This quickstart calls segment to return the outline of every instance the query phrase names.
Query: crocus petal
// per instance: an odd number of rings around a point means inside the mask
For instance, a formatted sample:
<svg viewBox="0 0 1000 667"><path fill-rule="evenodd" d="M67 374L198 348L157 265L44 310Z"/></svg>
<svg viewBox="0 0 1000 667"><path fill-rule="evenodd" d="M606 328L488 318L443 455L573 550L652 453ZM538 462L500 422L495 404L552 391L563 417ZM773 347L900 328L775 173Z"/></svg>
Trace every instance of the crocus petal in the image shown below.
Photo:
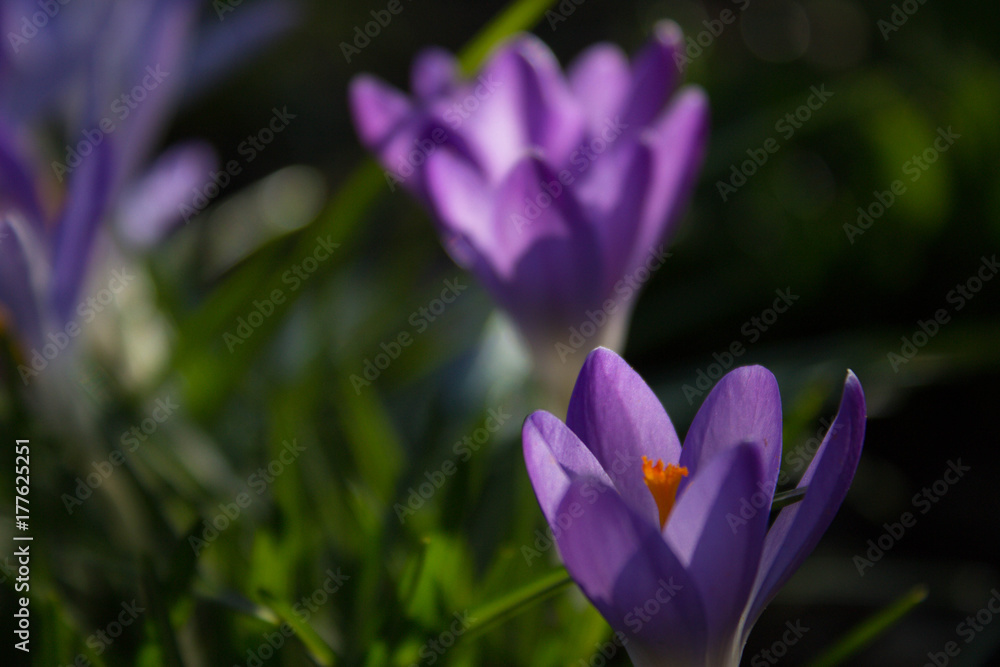
<svg viewBox="0 0 1000 667"><path fill-rule="evenodd" d="M459 104L470 97L476 101L476 108L467 112L460 129L475 149L478 162L483 165L491 183L499 183L522 157L526 149L537 149L549 164L563 164L584 135L585 119L571 95L554 56L545 44L533 36L522 36L504 47L487 62L480 76L456 93Z"/></svg>
<svg viewBox="0 0 1000 667"><path fill-rule="evenodd" d="M492 244L478 249L489 261L480 276L520 325L529 331L541 329L549 331L548 341L562 323L581 319L587 308L596 306L601 278L600 251L589 221L570 190L564 188L558 196L552 197L544 186L559 179L541 159L530 155L519 161L497 192L492 213ZM526 202L533 202L537 210L531 210Z"/></svg>
<svg viewBox="0 0 1000 667"><path fill-rule="evenodd" d="M68 3L60 8L58 19L49 21L27 44L12 44L10 61L0 58L0 107L5 118L13 123L30 123L53 112L64 101L69 87L84 74L95 50L95 41L99 41L102 28L114 3L98 0L83 3ZM34 3L19 3L20 7L4 1L0 5L5 12L5 35L16 26L20 27L39 7ZM99 45L105 48L111 45L106 42Z"/></svg>
<svg viewBox="0 0 1000 667"><path fill-rule="evenodd" d="M84 280L98 226L107 212L106 208L113 177L111 138L106 138L82 164L72 173L68 197L54 233L52 256L52 281L49 287L50 298L57 321L54 326L60 327L68 320L73 311L75 301Z"/></svg>
<svg viewBox="0 0 1000 667"><path fill-rule="evenodd" d="M521 157L529 142L522 111L521 78L532 71L524 65L523 60L513 47L505 47L485 63L480 78L491 83L493 89L479 99L474 96L475 85L466 85L457 92L458 97L467 91L479 102L474 112L467 112L468 118L462 117L461 132L466 135L491 184L499 183Z"/></svg>
<svg viewBox="0 0 1000 667"><path fill-rule="evenodd" d="M568 69L568 79L572 91L588 118L590 133L595 135L607 120L621 113L631 87L631 75L628 61L624 53L616 45L601 43L590 47L579 56Z"/></svg>
<svg viewBox="0 0 1000 667"><path fill-rule="evenodd" d="M29 232L24 225L11 218L5 217L0 220L0 311L5 311L6 317L13 318L13 330L20 334L24 343L33 345L42 338L42 325L38 300L38 291L33 281L32 268L37 268L39 263L44 263L44 258L33 257L28 238ZM0 312L0 320L6 319L4 313Z"/></svg>
<svg viewBox="0 0 1000 667"><path fill-rule="evenodd" d="M13 133L5 123L0 123L0 207L17 207L38 233L42 231L43 214L37 195L30 167L25 157L19 149Z"/></svg>
<svg viewBox="0 0 1000 667"><path fill-rule="evenodd" d="M562 558L571 576L612 627L625 633L629 640L626 647L634 642L643 645L644 653L654 653L657 646L678 665L704 663L705 641L704 609L697 588L676 556L667 545L656 526L634 514L614 491L600 492L598 482L585 478L578 478L572 482L558 508L557 541Z"/></svg>
<svg viewBox="0 0 1000 667"><path fill-rule="evenodd" d="M696 415L686 436L680 459L681 465L689 468L691 475L681 486L682 494L686 483L690 484L701 468L721 453L744 442L759 443L765 464L764 493L773 496L780 465L782 422L780 394L776 380L771 372L760 366L740 367L726 374L711 391Z"/></svg>
<svg viewBox="0 0 1000 667"><path fill-rule="evenodd" d="M184 82L178 71L183 69L193 41L194 31L201 6L197 0L149 0L145 2L115 3L107 28L110 54L103 55L115 61L114 76L100 76L90 92L90 114L81 120L96 128L107 114L107 100L121 96L123 90L131 91L138 85L146 91L140 104L130 105L129 112L116 126L114 148L116 171L110 190L115 193L146 157L173 110ZM94 65L99 72L108 65L99 62Z"/></svg>
<svg viewBox="0 0 1000 667"><path fill-rule="evenodd" d="M456 60L449 52L439 48L428 48L417 55L411 69L411 89L418 98L428 99L447 94L456 86L458 74L458 66Z"/></svg>
<svg viewBox="0 0 1000 667"><path fill-rule="evenodd" d="M555 56L544 43L536 38L528 38L522 42L520 50L524 63L530 67L530 75L522 77L523 112L528 126L528 136L532 146L540 148L548 164L564 164L584 137L586 122L585 116L571 93Z"/></svg>
<svg viewBox="0 0 1000 667"><path fill-rule="evenodd" d="M666 412L653 392L637 373L620 356L605 348L597 348L589 354L581 370L569 404L567 424L587 446L611 477L625 502L640 516L648 520L653 527L658 526L658 510L654 499L645 483L642 468L642 457L675 464L681 456L680 442Z"/></svg>
<svg viewBox="0 0 1000 667"><path fill-rule="evenodd" d="M190 199L193 190L204 185L216 163L214 151L206 144L199 142L191 142L170 149L157 160L143 179L123 195L118 211L119 228L124 238L135 247L147 249L163 238L184 214L185 220L189 215L183 207L193 210Z"/></svg>
<svg viewBox="0 0 1000 667"><path fill-rule="evenodd" d="M838 412L813 460L800 481L798 488L809 487L801 501L782 510L768 532L752 602L749 608L744 634L744 639L762 610L816 546L845 498L859 461L864 437L866 416L865 398L858 378L850 370L846 379Z"/></svg>
<svg viewBox="0 0 1000 667"><path fill-rule="evenodd" d="M615 285L635 272L633 257L640 257L644 263L657 248L640 246L647 240L643 225L648 201L656 184L654 179L655 159L649 147L642 143L633 143L594 163L591 178L588 182L592 187L584 191L593 195L586 202L597 218L606 269L603 295L617 299L620 295L615 292ZM606 202L594 200L597 198L607 198ZM632 304L623 304L624 309Z"/></svg>
<svg viewBox="0 0 1000 667"><path fill-rule="evenodd" d="M571 430L556 417L546 411L537 411L526 419L522 431L524 456L528 474L545 517L550 525L555 525L559 505L574 478L585 477L594 480L608 490L613 489L613 483L590 451Z"/></svg>
<svg viewBox="0 0 1000 667"><path fill-rule="evenodd" d="M374 77L367 75L359 75L350 82L348 91L349 105L356 130L362 143L373 152L379 153L385 143L411 113L413 107L408 97L393 87Z"/></svg>
<svg viewBox="0 0 1000 667"><path fill-rule="evenodd" d="M449 133L442 121L432 113L419 112L406 117L401 124L383 143L377 151L380 162L385 169L385 178L392 191L398 184L420 199L425 206L430 205L427 187L427 159L445 146L457 152L471 162L475 163L468 150L463 137L456 133Z"/></svg>
<svg viewBox="0 0 1000 667"><path fill-rule="evenodd" d="M691 576L704 602L711 658L708 664L729 664L724 658L732 648L734 633L753 586L759 563L772 497L758 488L766 477L759 444L746 442L720 452L692 475L691 482L676 503L664 529L666 539Z"/></svg>
<svg viewBox="0 0 1000 667"><path fill-rule="evenodd" d="M489 247L493 242L490 221L492 214L493 193L489 188L484 176L475 164L446 145L430 155L427 162L425 179L428 198L443 235L447 240L460 236L476 247ZM463 266L471 266L470 257L460 255L454 258ZM450 253L453 248L452 244L446 243Z"/></svg>
<svg viewBox="0 0 1000 667"><path fill-rule="evenodd" d="M643 138L653 152L653 169L652 184L645 199L641 233L636 235L635 252L625 270L629 273L645 260L650 250L670 236L689 200L705 154L708 136L709 116L708 101L703 90L696 87L688 87L679 93L651 130Z"/></svg>
<svg viewBox="0 0 1000 667"><path fill-rule="evenodd" d="M661 21L654 27L654 39L635 57L632 68L632 80L627 102L623 110L623 115L626 123L631 126L642 127L648 124L657 116L672 93L680 76L680 69L677 56L683 51L683 38L681 28L673 21Z"/></svg>

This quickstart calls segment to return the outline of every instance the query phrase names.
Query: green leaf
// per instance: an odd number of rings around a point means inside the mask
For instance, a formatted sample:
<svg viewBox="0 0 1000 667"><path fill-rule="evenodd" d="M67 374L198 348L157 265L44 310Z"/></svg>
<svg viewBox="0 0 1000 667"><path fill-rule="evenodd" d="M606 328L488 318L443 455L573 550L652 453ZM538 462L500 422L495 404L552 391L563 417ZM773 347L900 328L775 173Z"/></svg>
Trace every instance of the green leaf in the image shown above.
<svg viewBox="0 0 1000 667"><path fill-rule="evenodd" d="M140 577L141 595L144 605L149 608L150 619L149 624L154 629L157 640L155 644L160 664L170 667L184 667L178 643L171 620L168 599L174 596L165 590L156 576L152 561L149 556L143 556L140 561Z"/></svg>
<svg viewBox="0 0 1000 667"><path fill-rule="evenodd" d="M524 30L535 24L552 4L555 0L521 0L512 3L469 41L459 55L459 61L463 74L469 75L475 72L496 45L514 33Z"/></svg>
<svg viewBox="0 0 1000 667"><path fill-rule="evenodd" d="M433 627L441 610L464 607L466 602L462 597L463 592L472 589L472 574L469 566L473 559L462 539L442 534L430 536L424 539L424 548L415 556L419 569L411 574L404 584L406 597L402 598L408 617L427 627Z"/></svg>
<svg viewBox="0 0 1000 667"><path fill-rule="evenodd" d="M475 624L469 631L470 636L484 632L494 625L498 624L559 592L573 583L572 579L563 567L508 594L499 599L474 609L470 615Z"/></svg>
<svg viewBox="0 0 1000 667"><path fill-rule="evenodd" d="M384 185L381 170L372 161L367 161L355 171L317 219L297 232L271 242L245 261L211 294L197 311L180 326L180 342L173 365L186 380L185 401L198 416L205 416L217 410L246 370L258 357L298 298L307 291L308 285L294 291L281 281L283 273L312 255L320 237L340 245L327 260L320 263L310 281L317 281L338 266L348 254L347 249L355 241L364 214ZM274 304L274 312L246 337L228 338L236 335L237 318L248 314L254 299L268 299L276 289L282 292L283 302Z"/></svg>
<svg viewBox="0 0 1000 667"><path fill-rule="evenodd" d="M281 621L291 627L294 632L306 647L315 661L324 667L332 667L337 661L333 650L313 629L310 625L300 620L289 604L276 598L266 590L258 590L258 595L261 599L264 606L270 609Z"/></svg>
<svg viewBox="0 0 1000 667"><path fill-rule="evenodd" d="M805 496L808 486L793 489L783 492L776 493L773 498L771 508L771 512L776 512L786 507L801 501Z"/></svg>
<svg viewBox="0 0 1000 667"><path fill-rule="evenodd" d="M928 591L926 585L920 584L882 610L863 621L811 663L809 667L830 667L843 663L856 654L889 629L906 614L927 597Z"/></svg>
<svg viewBox="0 0 1000 667"><path fill-rule="evenodd" d="M77 664L76 657L81 655L94 667L107 667L107 663L102 657L97 655L92 647L86 644L80 627L75 623L67 606L54 590L47 590L31 598L32 602L30 613L35 615L41 629L40 633L45 641L34 641L30 645L34 660L33 664L43 665L58 664ZM9 580L4 590L10 593L13 589L14 580Z"/></svg>
<svg viewBox="0 0 1000 667"><path fill-rule="evenodd" d="M375 391L354 391L345 372L336 384L335 397L332 403L344 432L345 438L365 485L372 490L380 503L387 506L393 499L395 488L405 457L403 444L381 399ZM385 508L380 506L376 508L380 514Z"/></svg>

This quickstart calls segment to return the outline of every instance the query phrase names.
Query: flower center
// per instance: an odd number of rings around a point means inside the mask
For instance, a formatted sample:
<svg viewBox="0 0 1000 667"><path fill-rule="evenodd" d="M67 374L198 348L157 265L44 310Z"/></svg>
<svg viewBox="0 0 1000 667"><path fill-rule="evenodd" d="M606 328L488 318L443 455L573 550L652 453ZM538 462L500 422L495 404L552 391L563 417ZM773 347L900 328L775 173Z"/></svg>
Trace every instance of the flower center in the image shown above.
<svg viewBox="0 0 1000 667"><path fill-rule="evenodd" d="M643 456L643 467L644 481L658 506L661 531L666 523L673 507L680 482L682 478L688 476L688 469L684 467L679 467L672 464L663 464L662 460L658 460L654 465L647 457Z"/></svg>

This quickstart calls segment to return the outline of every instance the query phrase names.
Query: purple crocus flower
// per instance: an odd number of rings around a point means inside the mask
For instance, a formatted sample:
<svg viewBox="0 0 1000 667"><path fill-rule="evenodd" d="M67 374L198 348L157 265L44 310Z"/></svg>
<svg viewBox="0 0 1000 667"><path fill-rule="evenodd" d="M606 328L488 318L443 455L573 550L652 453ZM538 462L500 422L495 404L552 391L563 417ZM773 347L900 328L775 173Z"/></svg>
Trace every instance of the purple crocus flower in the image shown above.
<svg viewBox="0 0 1000 667"><path fill-rule="evenodd" d="M412 99L368 74L357 77L350 86L350 105L361 142L379 158L391 189L401 184L431 211L449 252L458 263L471 269L518 326L544 376L561 377L567 394L584 355L576 351L602 344L621 347L635 293L667 256L661 244L673 230L689 196L703 156L707 135L707 102L703 90L692 86L677 91L683 42L679 27L670 21L657 24L653 40L630 61L613 44L595 44L576 59L564 75L549 48L530 34L513 39L493 53L475 80L460 79L455 59L439 49L427 50L416 59L411 74Z"/></svg>
<svg viewBox="0 0 1000 667"><path fill-rule="evenodd" d="M864 396L857 377L848 371L838 413L798 486L806 491L801 501L782 509L771 526L767 526L780 465L782 423L778 387L772 374L760 366L737 368L720 380L695 416L682 447L669 418L650 388L618 355L604 348L589 354L573 392L566 423L543 410L530 415L523 428L524 453L529 476L569 573L622 639L636 666L737 666L749 632L765 606L815 547L846 495L860 456L867 417Z"/></svg>
<svg viewBox="0 0 1000 667"><path fill-rule="evenodd" d="M38 166L30 160L26 149L0 119L0 325L12 328L25 346L41 345L47 333L61 329L73 314L72 306L88 262L89 249L102 217L106 214L111 180L111 151L107 144L97 147L95 152L73 176L68 186L64 205L55 215L47 211L36 185Z"/></svg>
<svg viewBox="0 0 1000 667"><path fill-rule="evenodd" d="M7 43L0 53L0 327L10 327L29 360L48 344L63 348L63 341L79 333L78 301L104 222L117 221L121 237L136 247L148 248L181 219L180 204L190 197L192 188L203 184L214 164L214 154L201 142L187 142L169 149L144 173L140 172L183 95L217 77L222 68L289 26L295 14L284 0L262 0L204 22L198 18L205 6L196 0L146 0L40 4L30 0L13 0L0 7L0 24ZM64 132L56 152L43 155L36 140L42 121L54 121ZM31 370L22 365L22 377L27 383Z"/></svg>
<svg viewBox="0 0 1000 667"><path fill-rule="evenodd" d="M205 4L197 0L135 0L125 3L107 0L46 6L46 11L33 0L14 0L0 8L0 21L11 47L0 52L0 116L20 133L43 117L62 124L65 136L49 165L60 184L106 140L113 146L112 199L130 190L182 98L204 87L236 62L254 52L256 46L287 29L295 18L292 6L284 0L261 0L200 21ZM163 200L163 193L178 192L165 214L157 206L133 207L121 226L125 237L145 246L180 219L177 208L193 187L201 185L215 161L207 147L198 142L188 142L177 147L143 177L142 194L152 194L155 201ZM189 187L179 190L179 178L187 176Z"/></svg>

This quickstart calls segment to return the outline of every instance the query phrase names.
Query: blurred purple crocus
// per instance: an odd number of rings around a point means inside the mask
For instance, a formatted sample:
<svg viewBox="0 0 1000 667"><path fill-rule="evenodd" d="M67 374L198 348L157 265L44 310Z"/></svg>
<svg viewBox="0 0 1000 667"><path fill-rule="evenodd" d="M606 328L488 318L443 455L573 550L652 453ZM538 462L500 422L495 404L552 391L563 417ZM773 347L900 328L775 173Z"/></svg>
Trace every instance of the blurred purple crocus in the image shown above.
<svg viewBox="0 0 1000 667"><path fill-rule="evenodd" d="M781 509L770 528L768 522L781 461L782 416L777 384L772 374L760 366L737 368L720 379L696 415L682 447L670 419L651 390L627 363L609 349L597 349L588 356L573 392L566 423L545 411L534 412L523 425L523 443L527 470L566 567L581 589L621 637L636 666L737 666L748 635L761 612L818 543L846 495L860 457L867 417L864 396L856 375L848 371L838 413L797 487L806 491L800 502Z"/></svg>
<svg viewBox="0 0 1000 667"><path fill-rule="evenodd" d="M78 334L81 325L78 300L104 222L116 221L120 237L137 248L149 248L181 219L180 206L206 180L216 158L202 142L188 142L168 149L144 172L144 166L182 97L214 80L226 66L253 52L254 47L288 28L295 14L284 0L264 0L241 7L232 14L201 21L204 4L196 0L97 0L81 3L38 3L31 0L13 0L0 6L0 23L6 44L0 52L0 327L10 327L28 359L50 344L62 349L64 340ZM62 131L54 152L42 151L38 139L45 120Z"/></svg>
<svg viewBox="0 0 1000 667"><path fill-rule="evenodd" d="M11 48L0 51L0 117L21 135L42 119L55 121L65 134L48 166L61 185L107 138L115 167L110 176L110 195L148 199L147 206L132 206L117 224L124 239L139 247L148 247L180 220L178 204L190 197L192 188L201 185L215 161L211 150L201 142L190 141L171 148L144 173L140 172L181 100L203 90L231 66L253 54L258 46L287 30L295 19L294 6L285 0L260 0L202 17L205 6L200 0L135 0L125 3L109 0L41 6L33 0L14 0L0 7L0 25Z"/></svg>
<svg viewBox="0 0 1000 667"><path fill-rule="evenodd" d="M112 169L111 151L107 144L100 146L73 177L65 196L65 202L58 212L52 213L46 207L36 186L36 170L10 129L0 122L0 259L0 327L10 328L25 346L42 345L46 335L60 329L73 315L72 304L79 290L88 261L90 247L100 222L107 211Z"/></svg>
<svg viewBox="0 0 1000 667"><path fill-rule="evenodd" d="M653 40L630 61L617 46L602 43L590 47L573 62L564 75L549 48L532 35L519 36L495 51L474 80L461 79L453 56L432 48L417 57L411 72L412 99L372 76L360 75L350 84L350 106L361 142L378 156L391 189L401 184L431 211L448 251L459 264L470 268L514 321L530 347L542 376L561 377L567 394L586 351L600 344L620 348L636 293L667 255L662 244L673 230L687 202L703 157L707 135L708 102L701 88L677 89L683 42L679 27L670 21L657 24Z"/></svg>

